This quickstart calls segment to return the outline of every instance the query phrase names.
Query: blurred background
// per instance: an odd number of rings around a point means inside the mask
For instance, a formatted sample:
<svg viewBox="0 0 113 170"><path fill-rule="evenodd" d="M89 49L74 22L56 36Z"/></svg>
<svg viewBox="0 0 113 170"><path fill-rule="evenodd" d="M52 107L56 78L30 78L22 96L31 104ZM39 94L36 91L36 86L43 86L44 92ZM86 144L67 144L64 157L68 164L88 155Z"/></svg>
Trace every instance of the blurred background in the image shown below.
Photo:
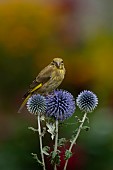
<svg viewBox="0 0 113 170"><path fill-rule="evenodd" d="M0 0L0 77L1 81L0 86L0 170L22 170L41 169L31 155L31 153L39 153L39 143L37 134L34 133L27 128L30 126L37 127L36 118L29 114L25 108L21 114L16 113L22 101L21 99L30 84L42 68L49 64L54 57L60 57L64 60L66 71L65 79L60 87L71 92L74 96L76 98L80 91L87 89L92 91L99 97L99 104L97 108L93 113L89 114L90 124L88 125L92 128L88 132L82 131L78 140L78 144L75 148L75 156L70 162L68 169L75 170L101 170L113 170L113 8L113 0L61 0L60 1L54 0ZM75 128L74 126L60 128L60 137L65 137L69 139L72 132ZM47 145L50 141L50 137L49 135L43 143ZM78 115L82 116L77 108L74 116ZM68 119L68 122L75 122L75 117Z"/></svg>

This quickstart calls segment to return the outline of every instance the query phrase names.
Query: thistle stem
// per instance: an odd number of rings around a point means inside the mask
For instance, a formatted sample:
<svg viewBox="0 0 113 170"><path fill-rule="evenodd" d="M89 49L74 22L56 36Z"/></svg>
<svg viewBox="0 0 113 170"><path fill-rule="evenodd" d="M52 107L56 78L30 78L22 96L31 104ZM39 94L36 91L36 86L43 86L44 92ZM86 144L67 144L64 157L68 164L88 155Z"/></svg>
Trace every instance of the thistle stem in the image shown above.
<svg viewBox="0 0 113 170"><path fill-rule="evenodd" d="M42 161L43 170L46 170L45 165L44 157L42 143L42 138L41 127L40 120L40 116L39 114L37 118L38 124L38 129L39 137L40 145L40 149Z"/></svg>
<svg viewBox="0 0 113 170"><path fill-rule="evenodd" d="M55 143L54 152L57 153L58 140L58 120L56 120L55 135ZM54 169L55 170L57 170L57 166L55 162Z"/></svg>
<svg viewBox="0 0 113 170"><path fill-rule="evenodd" d="M71 143L70 147L69 148L70 153L71 152L73 145L77 143L76 142L78 138L81 131L83 125L86 119L87 115L87 113L85 113L83 117L80 125L77 131L77 133L72 142ZM64 170L66 170L68 162L69 159L67 159L64 166Z"/></svg>

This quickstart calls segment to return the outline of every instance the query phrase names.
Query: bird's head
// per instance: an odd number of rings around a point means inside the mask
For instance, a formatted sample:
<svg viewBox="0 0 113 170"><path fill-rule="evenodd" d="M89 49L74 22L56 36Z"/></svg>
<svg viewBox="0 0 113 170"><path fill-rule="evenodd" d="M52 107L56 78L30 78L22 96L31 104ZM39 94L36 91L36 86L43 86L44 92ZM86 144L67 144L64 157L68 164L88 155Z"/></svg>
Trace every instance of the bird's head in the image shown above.
<svg viewBox="0 0 113 170"><path fill-rule="evenodd" d="M63 59L59 58L54 58L52 62L51 61L51 65L53 65L57 67L59 69L63 69L64 67Z"/></svg>

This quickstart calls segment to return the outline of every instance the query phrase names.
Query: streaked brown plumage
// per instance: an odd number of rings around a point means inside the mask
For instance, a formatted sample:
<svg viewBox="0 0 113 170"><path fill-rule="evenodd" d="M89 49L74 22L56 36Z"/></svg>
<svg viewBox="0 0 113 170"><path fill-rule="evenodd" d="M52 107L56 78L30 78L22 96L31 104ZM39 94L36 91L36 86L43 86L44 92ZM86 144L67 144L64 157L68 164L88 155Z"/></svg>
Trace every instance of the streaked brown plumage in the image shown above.
<svg viewBox="0 0 113 170"><path fill-rule="evenodd" d="M48 94L49 93L55 89L60 85L64 78L65 72L64 63L63 65L63 60L60 58L54 58L52 62L46 67L41 71L32 83L29 88L27 92L23 97L24 100L18 112L20 112L26 103L29 98L32 94L36 94L38 93L44 95Z"/></svg>

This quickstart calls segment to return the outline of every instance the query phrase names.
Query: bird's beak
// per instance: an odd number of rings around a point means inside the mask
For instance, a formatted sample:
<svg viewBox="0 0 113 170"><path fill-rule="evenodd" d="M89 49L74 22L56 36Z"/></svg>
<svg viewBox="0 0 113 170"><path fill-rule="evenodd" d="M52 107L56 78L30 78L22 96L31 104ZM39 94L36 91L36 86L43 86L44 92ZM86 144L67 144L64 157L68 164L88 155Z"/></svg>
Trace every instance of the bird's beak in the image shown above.
<svg viewBox="0 0 113 170"><path fill-rule="evenodd" d="M60 62L57 62L56 64L57 68L60 68Z"/></svg>

